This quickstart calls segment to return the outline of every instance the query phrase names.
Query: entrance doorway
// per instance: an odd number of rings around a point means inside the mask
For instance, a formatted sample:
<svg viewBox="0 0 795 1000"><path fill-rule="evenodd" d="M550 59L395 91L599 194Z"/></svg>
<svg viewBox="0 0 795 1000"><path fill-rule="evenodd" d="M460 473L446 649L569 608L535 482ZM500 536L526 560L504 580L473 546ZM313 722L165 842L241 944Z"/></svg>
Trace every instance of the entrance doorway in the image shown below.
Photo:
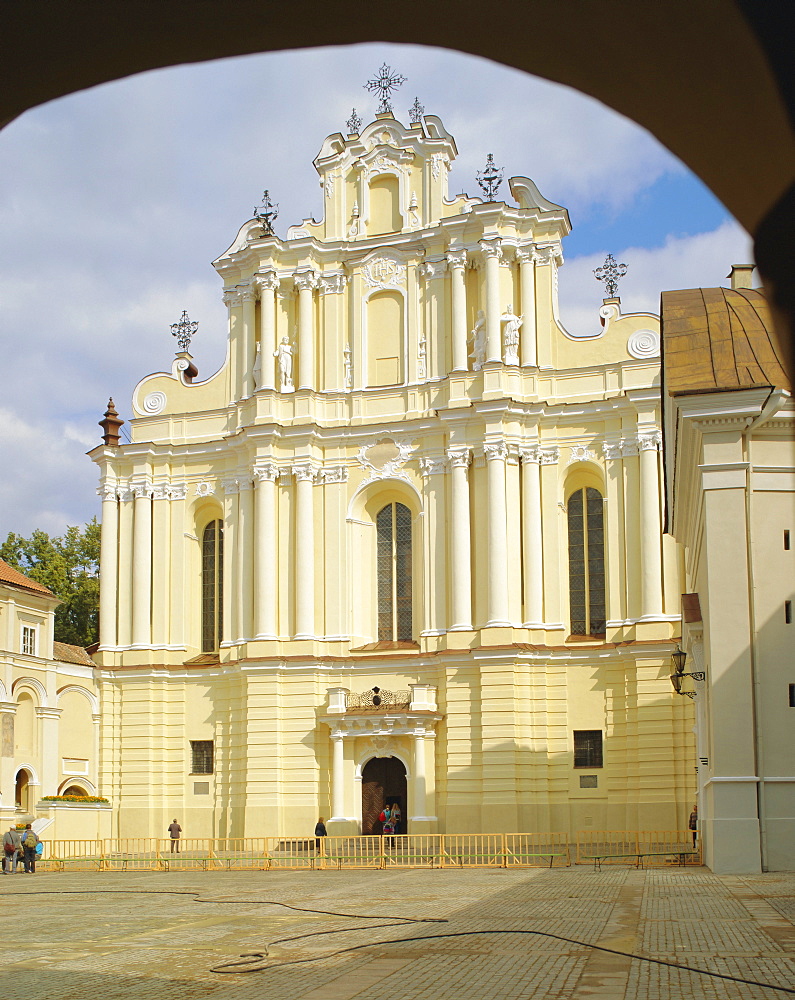
<svg viewBox="0 0 795 1000"><path fill-rule="evenodd" d="M373 758L368 761L362 772L362 834L367 835L381 835L382 825L378 818L385 805L397 803L403 816L403 826L401 832L405 832L405 825L407 814L407 791L406 770L402 762L397 758L391 756L383 758Z"/></svg>
<svg viewBox="0 0 795 1000"><path fill-rule="evenodd" d="M31 812L30 801L29 773L25 770L21 769L16 776L15 787L15 802L16 808L21 809L27 812Z"/></svg>

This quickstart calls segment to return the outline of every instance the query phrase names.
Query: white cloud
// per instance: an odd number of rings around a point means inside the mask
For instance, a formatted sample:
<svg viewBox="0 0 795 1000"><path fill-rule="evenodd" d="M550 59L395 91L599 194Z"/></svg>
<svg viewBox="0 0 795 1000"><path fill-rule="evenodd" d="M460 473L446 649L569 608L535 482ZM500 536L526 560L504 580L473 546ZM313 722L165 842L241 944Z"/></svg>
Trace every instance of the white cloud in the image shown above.
<svg viewBox="0 0 795 1000"><path fill-rule="evenodd" d="M617 261L628 264L628 273L620 282L618 294L622 297L623 312L659 312L661 291L684 288L725 286L732 264L752 262L751 239L745 230L736 222L730 220L713 231L686 237L669 237L663 246L650 248L628 247L615 256ZM604 263L604 253L568 259L559 273L561 318L566 329L574 336L591 335L598 330L599 312L605 288L594 279L593 270Z"/></svg>

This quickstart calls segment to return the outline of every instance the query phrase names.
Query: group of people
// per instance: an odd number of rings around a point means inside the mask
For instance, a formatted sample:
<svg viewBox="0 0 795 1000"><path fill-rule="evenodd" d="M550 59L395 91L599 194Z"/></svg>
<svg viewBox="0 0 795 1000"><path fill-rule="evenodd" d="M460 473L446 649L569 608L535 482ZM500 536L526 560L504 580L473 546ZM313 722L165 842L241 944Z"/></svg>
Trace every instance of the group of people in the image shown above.
<svg viewBox="0 0 795 1000"><path fill-rule="evenodd" d="M381 826L381 834L388 836L401 834L402 818L402 812L398 801L386 805L379 815L378 820ZM320 816L315 827L316 849L320 851L321 838L328 836L323 816Z"/></svg>
<svg viewBox="0 0 795 1000"><path fill-rule="evenodd" d="M2 874L16 874L17 866L20 860L24 866L23 871L28 874L35 874L36 861L42 852L42 843L29 822L23 831L18 830L13 824L3 836L3 859Z"/></svg>

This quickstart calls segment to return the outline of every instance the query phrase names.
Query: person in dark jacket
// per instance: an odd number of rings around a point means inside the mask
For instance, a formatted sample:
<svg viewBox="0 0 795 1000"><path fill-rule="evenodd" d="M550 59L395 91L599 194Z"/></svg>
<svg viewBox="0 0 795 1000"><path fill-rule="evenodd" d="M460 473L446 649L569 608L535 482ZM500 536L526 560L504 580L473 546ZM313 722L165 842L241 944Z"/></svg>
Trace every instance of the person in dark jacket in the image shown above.
<svg viewBox="0 0 795 1000"><path fill-rule="evenodd" d="M315 827L316 849L319 854L321 845L321 838L326 837L327 833L324 823L324 819L321 815L318 820Z"/></svg>
<svg viewBox="0 0 795 1000"><path fill-rule="evenodd" d="M21 835L21 840L23 851L24 872L30 874L34 874L37 854L36 848L39 843L39 839L29 822Z"/></svg>
<svg viewBox="0 0 795 1000"><path fill-rule="evenodd" d="M693 845L695 848L697 839L698 817L697 805L694 805L689 818L689 828L692 833Z"/></svg>

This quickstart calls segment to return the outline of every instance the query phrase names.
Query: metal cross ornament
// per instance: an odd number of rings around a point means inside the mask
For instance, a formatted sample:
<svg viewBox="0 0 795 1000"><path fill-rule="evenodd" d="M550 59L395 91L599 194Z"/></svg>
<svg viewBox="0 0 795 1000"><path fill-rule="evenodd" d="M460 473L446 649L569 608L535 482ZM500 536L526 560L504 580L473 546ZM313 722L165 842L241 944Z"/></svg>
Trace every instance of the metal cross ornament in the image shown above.
<svg viewBox="0 0 795 1000"><path fill-rule="evenodd" d="M187 311L185 309L179 322L171 325L171 333L177 340L180 351L186 352L189 350L191 339L196 333L199 325L198 321L190 321Z"/></svg>
<svg viewBox="0 0 795 1000"><path fill-rule="evenodd" d="M362 118L358 115L355 107L353 107L351 116L346 124L349 135L357 134L358 135L361 129L363 123Z"/></svg>
<svg viewBox="0 0 795 1000"><path fill-rule="evenodd" d="M278 216L279 212L278 210L279 206L272 203L269 195L269 191L266 189L263 194L262 204L258 207L254 207L254 217L261 226L265 235L275 235L273 227L273 222Z"/></svg>
<svg viewBox="0 0 795 1000"><path fill-rule="evenodd" d="M625 263L618 264L612 254L608 254L603 265L593 271L595 277L597 281L601 281L605 282L606 297L611 298L615 296L618 288L618 281L627 273L628 267Z"/></svg>
<svg viewBox="0 0 795 1000"><path fill-rule="evenodd" d="M407 78L393 71L385 62L375 77L364 85L364 89L379 96L380 100L377 109L377 114L392 113L393 109L391 102L391 93L405 83Z"/></svg>
<svg viewBox="0 0 795 1000"><path fill-rule="evenodd" d="M496 194L503 178L503 168L497 168L494 162L493 154L489 153L487 156L487 161L484 170L477 172L477 181L484 195L487 202L492 202L496 200Z"/></svg>
<svg viewBox="0 0 795 1000"><path fill-rule="evenodd" d="M416 96L413 104L409 109L409 115L411 124L414 125L420 124L425 111L425 107L421 104Z"/></svg>

